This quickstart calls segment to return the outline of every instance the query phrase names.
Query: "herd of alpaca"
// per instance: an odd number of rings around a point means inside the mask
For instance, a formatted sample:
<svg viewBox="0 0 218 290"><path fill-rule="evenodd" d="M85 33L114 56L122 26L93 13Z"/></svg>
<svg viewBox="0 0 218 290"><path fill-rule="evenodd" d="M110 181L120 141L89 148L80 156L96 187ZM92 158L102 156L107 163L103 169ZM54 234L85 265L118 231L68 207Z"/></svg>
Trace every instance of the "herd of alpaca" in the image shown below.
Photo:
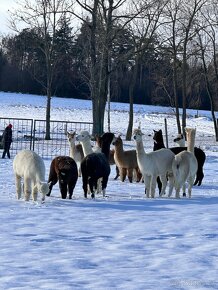
<svg viewBox="0 0 218 290"><path fill-rule="evenodd" d="M191 199L192 185L201 185L203 177L203 166L206 158L205 154L200 148L194 147L196 130L191 128L186 128L187 147L185 147L183 135L180 135L173 141L178 143L179 147L167 148L164 145L162 131L154 131L154 147L152 152L145 152L143 141L143 132L139 129L135 129L133 133L133 139L136 145L136 149L128 150L124 150L121 136L116 137L113 133L108 132L96 137L96 145L92 147L91 136L88 131L82 131L78 134L75 132L67 132L67 137L70 147L70 152L69 156L57 156L51 162L48 180L45 182L45 167L43 159L37 154L30 150L21 150L15 157L13 163L13 167L15 178L17 198L21 199L23 190L25 201L29 201L31 193L33 201L37 201L38 193L41 193L41 199L43 203L46 196L50 196L53 186L58 182L62 199L72 199L73 193L79 176L82 176L82 186L84 193L84 197L87 198L90 192L91 198L95 198L96 193L102 192L105 198L109 176L111 171L110 166L115 164L117 173L116 179L119 175L123 183L127 175L129 182L133 182L134 173L137 182L143 181L145 185L145 191L146 197L155 198L156 183L158 182L159 194L161 196L165 195L167 184L169 184L168 198L172 196L173 188L175 188L175 197L180 199L180 190L183 189L183 195L185 195L186 182L188 185L188 195ZM115 147L110 149L111 144ZM23 178L23 188L21 181Z"/></svg>

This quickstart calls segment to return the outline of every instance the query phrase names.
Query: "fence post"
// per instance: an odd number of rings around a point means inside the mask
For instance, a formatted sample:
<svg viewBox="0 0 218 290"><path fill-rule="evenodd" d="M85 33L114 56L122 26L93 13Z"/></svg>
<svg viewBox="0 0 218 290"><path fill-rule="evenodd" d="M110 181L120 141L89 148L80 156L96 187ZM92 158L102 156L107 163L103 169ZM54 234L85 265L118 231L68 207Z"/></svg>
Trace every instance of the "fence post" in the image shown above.
<svg viewBox="0 0 218 290"><path fill-rule="evenodd" d="M167 124L167 119L166 118L164 119L165 125L165 129L166 143L166 148L168 148L168 137Z"/></svg>

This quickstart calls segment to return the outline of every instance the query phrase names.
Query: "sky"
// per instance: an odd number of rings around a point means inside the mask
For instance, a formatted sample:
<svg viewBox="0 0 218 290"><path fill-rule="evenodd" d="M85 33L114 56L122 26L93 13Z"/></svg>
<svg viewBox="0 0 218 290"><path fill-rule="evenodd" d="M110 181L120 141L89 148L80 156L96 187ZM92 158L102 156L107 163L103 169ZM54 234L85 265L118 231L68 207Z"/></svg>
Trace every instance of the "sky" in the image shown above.
<svg viewBox="0 0 218 290"><path fill-rule="evenodd" d="M199 117L195 118L195 110L187 110L187 127L197 127L196 146L200 146L207 156L204 166L204 178L201 186L193 187L191 199L187 198L175 199L175 192L170 199L166 196L159 198L157 191L154 199L147 199L144 194L144 184L113 179L115 175L115 166L112 165L105 198L100 194L94 199L84 199L81 178L77 181L72 200L61 200L58 184L54 186L50 197L46 197L45 202L41 204L40 197L37 202L17 200L12 166L13 159L0 159L0 289L12 290L146 290L160 289L165 290L199 290L218 289L218 217L217 213L218 195L218 145L214 140L214 131L210 112L199 110ZM164 129L164 119L167 118L169 139L169 146L175 146L172 140L176 135L176 122L172 108L168 108L140 105L134 105L134 127L138 127L139 121L144 134L143 141L146 152L151 151L153 146L152 134L153 130ZM46 98L42 96L25 95L0 92L0 117L19 118L44 118L46 110ZM92 116L90 101L53 97L52 101L51 120L91 121ZM125 142L124 138L128 121L128 104L111 103L111 130L117 135L121 132L125 150L136 149L134 141ZM44 162L46 167L46 181L48 177L51 160L47 158Z"/></svg>
<svg viewBox="0 0 218 290"><path fill-rule="evenodd" d="M8 10L13 8L15 4L15 0L0 0L0 33L4 33L3 34L7 33L11 33L11 31L8 26L9 25L8 20L9 16L8 14Z"/></svg>

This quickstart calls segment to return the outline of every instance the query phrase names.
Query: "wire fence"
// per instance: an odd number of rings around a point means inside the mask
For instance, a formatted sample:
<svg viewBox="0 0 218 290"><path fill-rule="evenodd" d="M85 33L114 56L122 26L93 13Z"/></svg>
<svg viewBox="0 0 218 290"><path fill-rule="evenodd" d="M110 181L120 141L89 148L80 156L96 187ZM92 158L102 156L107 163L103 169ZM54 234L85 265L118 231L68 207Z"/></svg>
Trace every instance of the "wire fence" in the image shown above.
<svg viewBox="0 0 218 290"><path fill-rule="evenodd" d="M23 149L29 149L34 151L44 158L52 158L59 155L69 155L69 146L66 135L67 131L71 132L75 131L88 130L91 134L93 125L91 122L58 121L52 120L50 122L50 140L45 140L46 128L46 121L44 120L23 119L17 118L0 118L0 135L1 137L6 126L10 123L12 124L13 134L13 141L11 145L10 153L12 158L17 154L17 152ZM2 150L2 145L0 147Z"/></svg>

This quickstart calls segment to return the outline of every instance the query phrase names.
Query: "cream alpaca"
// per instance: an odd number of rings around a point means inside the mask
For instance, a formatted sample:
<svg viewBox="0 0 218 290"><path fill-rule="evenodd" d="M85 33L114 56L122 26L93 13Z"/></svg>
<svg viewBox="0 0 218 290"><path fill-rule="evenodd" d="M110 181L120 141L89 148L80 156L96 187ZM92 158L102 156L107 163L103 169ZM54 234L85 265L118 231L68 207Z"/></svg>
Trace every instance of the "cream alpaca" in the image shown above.
<svg viewBox="0 0 218 290"><path fill-rule="evenodd" d="M42 201L46 200L45 199L45 195L49 192L49 184L45 180L45 166L42 158L34 152L30 150L21 150L15 157L13 163L13 168L15 176L16 186L17 198L20 199L22 191L21 180L23 177L23 181L24 197L25 201L29 201L31 193L32 191L32 197L35 202L37 199L38 192L40 192L42 196Z"/></svg>

